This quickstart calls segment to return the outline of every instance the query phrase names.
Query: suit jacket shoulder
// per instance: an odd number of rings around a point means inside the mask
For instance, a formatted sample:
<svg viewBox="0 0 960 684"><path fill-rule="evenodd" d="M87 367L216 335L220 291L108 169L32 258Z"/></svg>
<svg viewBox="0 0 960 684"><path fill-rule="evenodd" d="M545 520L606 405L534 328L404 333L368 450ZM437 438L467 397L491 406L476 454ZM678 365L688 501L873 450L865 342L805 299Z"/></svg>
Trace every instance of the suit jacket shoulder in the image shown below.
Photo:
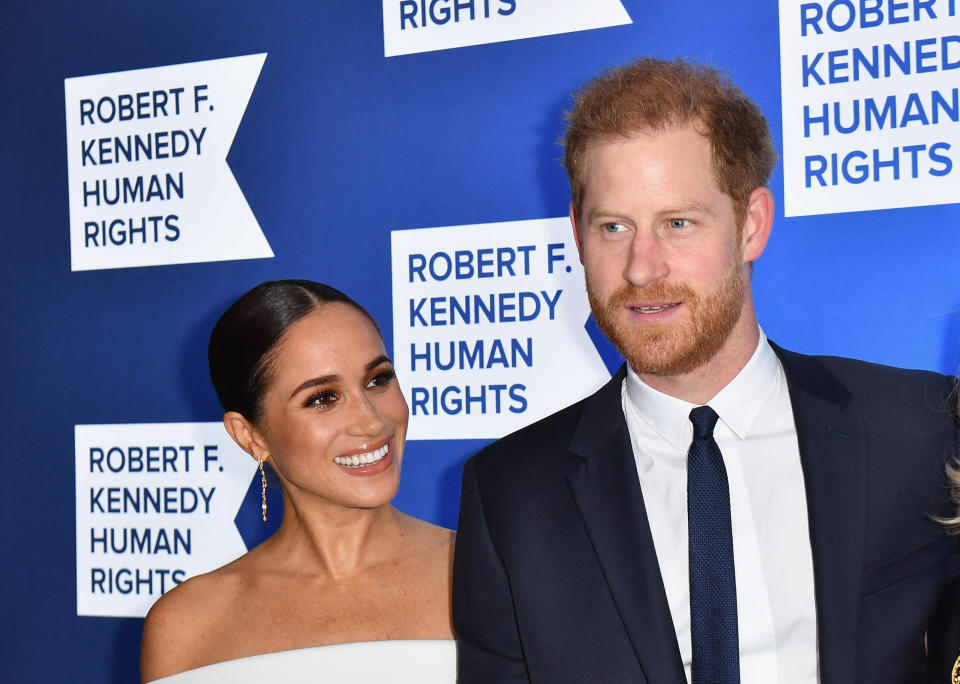
<svg viewBox="0 0 960 684"><path fill-rule="evenodd" d="M482 482L487 474L500 480L499 474L524 486L534 486L545 479L565 478L579 466L579 457L591 452L596 445L613 436L617 431L626 427L621 405L621 387L626 372L624 366L603 386L593 394L553 414L531 424L500 439L483 449L470 459Z"/></svg>
<svg viewBox="0 0 960 684"><path fill-rule="evenodd" d="M771 343L786 372L791 391L805 391L843 404L854 398L866 409L883 411L884 407L908 410L911 416L931 413L941 416L950 416L955 414L956 388L955 379L932 371L906 369L837 356L809 356L789 351Z"/></svg>

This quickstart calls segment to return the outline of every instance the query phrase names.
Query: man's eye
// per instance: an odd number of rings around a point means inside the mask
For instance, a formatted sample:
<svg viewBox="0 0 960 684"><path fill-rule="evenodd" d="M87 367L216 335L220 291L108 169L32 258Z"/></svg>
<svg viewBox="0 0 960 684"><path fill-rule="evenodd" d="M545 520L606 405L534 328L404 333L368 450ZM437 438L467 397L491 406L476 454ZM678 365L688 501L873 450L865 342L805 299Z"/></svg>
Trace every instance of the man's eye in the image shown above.
<svg viewBox="0 0 960 684"><path fill-rule="evenodd" d="M605 223L602 227L605 232L612 233L622 232L628 229L625 224L617 222L612 222L610 223Z"/></svg>
<svg viewBox="0 0 960 684"><path fill-rule="evenodd" d="M689 220L677 218L669 219L669 224L671 228L676 229L682 229L687 228L690 224Z"/></svg>

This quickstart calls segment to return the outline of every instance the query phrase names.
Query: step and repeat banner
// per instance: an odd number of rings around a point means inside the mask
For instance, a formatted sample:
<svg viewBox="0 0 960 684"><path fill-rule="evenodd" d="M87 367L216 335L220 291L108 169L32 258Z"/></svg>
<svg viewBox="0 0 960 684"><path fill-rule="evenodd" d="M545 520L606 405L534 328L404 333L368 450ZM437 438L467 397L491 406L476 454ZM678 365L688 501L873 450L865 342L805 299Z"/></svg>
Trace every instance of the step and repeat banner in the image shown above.
<svg viewBox="0 0 960 684"><path fill-rule="evenodd" d="M767 336L796 351L845 355L901 366L956 372L960 346L960 18L955 0L751 0L741 3L568 0L383 0L379 3L107 2L94 6L13 2L0 7L0 53L7 96L0 111L4 250L0 250L4 320L2 405L6 440L2 668L8 681L137 681L141 620L155 599L180 582L239 556L275 531L282 503L276 486L269 489L270 523L261 521L257 464L228 438L206 368L206 340L218 315L239 295L264 279L305 278L326 282L354 296L379 322L411 410L398 508L440 525L455 527L463 462L484 444L568 405L602 385L621 362L591 319L568 215L569 194L557 144L571 93L603 69L646 55L706 62L725 70L766 112L781 161L770 184L778 205L773 237L753 276L759 317Z"/></svg>

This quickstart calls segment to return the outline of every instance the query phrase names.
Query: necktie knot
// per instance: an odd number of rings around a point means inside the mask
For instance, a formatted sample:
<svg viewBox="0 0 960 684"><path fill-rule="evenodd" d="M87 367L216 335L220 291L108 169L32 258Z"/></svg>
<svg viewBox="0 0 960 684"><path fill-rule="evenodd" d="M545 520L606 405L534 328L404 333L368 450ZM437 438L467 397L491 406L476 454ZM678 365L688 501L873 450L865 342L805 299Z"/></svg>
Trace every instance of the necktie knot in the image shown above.
<svg viewBox="0 0 960 684"><path fill-rule="evenodd" d="M719 418L718 414L710 406L700 406L691 410L689 417L693 426L694 438L699 439L712 438L714 428Z"/></svg>

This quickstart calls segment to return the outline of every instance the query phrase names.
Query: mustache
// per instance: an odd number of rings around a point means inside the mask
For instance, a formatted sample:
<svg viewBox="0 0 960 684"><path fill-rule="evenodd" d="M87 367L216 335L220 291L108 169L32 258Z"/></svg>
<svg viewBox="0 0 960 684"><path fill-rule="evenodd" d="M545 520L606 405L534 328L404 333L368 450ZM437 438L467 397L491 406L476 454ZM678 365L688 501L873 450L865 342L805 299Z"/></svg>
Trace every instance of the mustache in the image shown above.
<svg viewBox="0 0 960 684"><path fill-rule="evenodd" d="M690 287L685 285L669 285L659 282L655 282L643 288L627 284L615 291L608 299L608 305L619 307L639 303L671 303L691 300L695 298L694 293Z"/></svg>

